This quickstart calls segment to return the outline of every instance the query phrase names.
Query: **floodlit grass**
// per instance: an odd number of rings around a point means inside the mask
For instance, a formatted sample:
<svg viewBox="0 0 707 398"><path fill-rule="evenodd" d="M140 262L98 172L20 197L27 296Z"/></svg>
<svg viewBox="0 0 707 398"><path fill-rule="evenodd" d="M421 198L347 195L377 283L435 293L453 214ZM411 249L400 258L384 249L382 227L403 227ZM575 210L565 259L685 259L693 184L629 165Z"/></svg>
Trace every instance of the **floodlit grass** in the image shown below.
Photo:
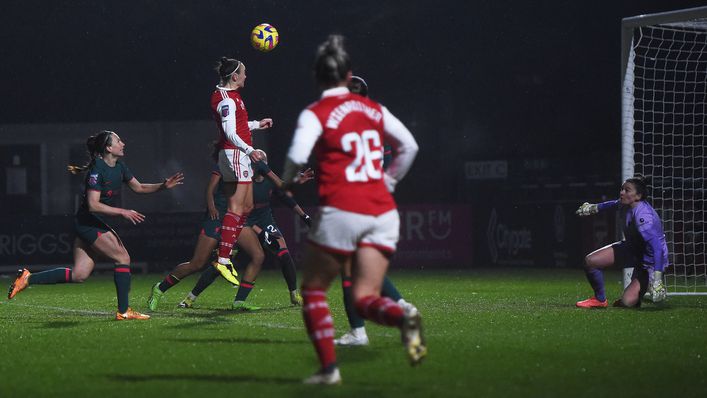
<svg viewBox="0 0 707 398"><path fill-rule="evenodd" d="M289 297L279 272L264 271L248 301L265 308L258 313L233 313L227 309L236 291L220 281L203 293L194 309L175 308L197 279L192 276L169 291L150 321L114 322L115 292L111 275L96 275L81 285L33 286L10 301L0 301L0 397L205 397L209 396L382 397L598 397L707 396L707 297L672 297L663 305L644 304L641 310L614 309L582 310L574 308L574 302L591 294L581 270L508 270L395 272L391 276L402 293L419 307L424 317L430 357L418 368L408 366L396 330L369 324L370 347L337 349L344 385L335 387L303 386L300 381L317 369L316 357L303 329L300 310L289 305ZM142 311L152 284L161 279L159 275L133 277L132 306ZM338 285L329 294L338 335L348 329ZM620 291L619 274L607 274L609 300L616 298ZM0 279L6 287L11 280Z"/></svg>

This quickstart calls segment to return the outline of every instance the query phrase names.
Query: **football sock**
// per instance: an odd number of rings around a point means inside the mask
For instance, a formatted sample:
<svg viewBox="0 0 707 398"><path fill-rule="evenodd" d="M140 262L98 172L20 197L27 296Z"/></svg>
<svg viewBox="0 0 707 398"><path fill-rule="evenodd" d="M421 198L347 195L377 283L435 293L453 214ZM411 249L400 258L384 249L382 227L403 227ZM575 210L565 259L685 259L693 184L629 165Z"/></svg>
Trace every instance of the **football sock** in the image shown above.
<svg viewBox="0 0 707 398"><path fill-rule="evenodd" d="M180 282L180 279L173 275L174 274L169 274L159 285L159 287L160 291L165 292L170 288Z"/></svg>
<svg viewBox="0 0 707 398"><path fill-rule="evenodd" d="M57 268L37 273L32 273L29 278L29 284L47 284L70 283L72 282L72 270L69 268Z"/></svg>
<svg viewBox="0 0 707 398"><path fill-rule="evenodd" d="M402 296L390 279L386 276L383 281L383 285L381 291L381 295L387 297L391 298L392 300L397 302L398 300L402 299Z"/></svg>
<svg viewBox="0 0 707 398"><path fill-rule="evenodd" d="M131 282L131 274L129 265L121 264L116 264L114 270L114 281L116 288L118 303L118 312L122 314L128 310L129 304L129 294Z"/></svg>
<svg viewBox="0 0 707 398"><path fill-rule="evenodd" d="M225 214L222 222L221 233L221 240L218 251L219 261L228 260L231 254L231 251L241 232L247 218L247 215L239 215L230 211Z"/></svg>
<svg viewBox="0 0 707 398"><path fill-rule="evenodd" d="M191 292L194 296L198 296L220 276L219 272L213 267L209 266L204 269L201 274L200 277Z"/></svg>
<svg viewBox="0 0 707 398"><path fill-rule="evenodd" d="M293 260L288 250L289 249L282 249L278 254L278 260L281 266L281 270L289 291L292 291L297 289L295 264Z"/></svg>
<svg viewBox="0 0 707 398"><path fill-rule="evenodd" d="M234 301L245 301L250 293L254 286L255 282L248 282L244 280L242 280L239 287L236 295Z"/></svg>
<svg viewBox="0 0 707 398"><path fill-rule="evenodd" d="M302 286L303 305L302 310L305 325L309 336L315 348L322 370L326 372L333 370L336 366L336 358L334 344L334 326L326 298L326 291L319 289L309 288Z"/></svg>
<svg viewBox="0 0 707 398"><path fill-rule="evenodd" d="M401 307L394 301L387 297L368 296L361 299L356 302L356 308L360 316L367 320L371 320L379 324L389 326L395 326L400 327L403 323L404 313Z"/></svg>
<svg viewBox="0 0 707 398"><path fill-rule="evenodd" d="M351 277L346 277L342 276L342 283L343 299L346 313L351 329L362 327L365 325L364 319L359 316L356 310L353 298L352 291L352 286Z"/></svg>
<svg viewBox="0 0 707 398"><path fill-rule="evenodd" d="M599 269L585 269L586 276L591 286L594 291L594 295L598 301L603 301L606 299L605 294L605 288L604 283L603 272Z"/></svg>

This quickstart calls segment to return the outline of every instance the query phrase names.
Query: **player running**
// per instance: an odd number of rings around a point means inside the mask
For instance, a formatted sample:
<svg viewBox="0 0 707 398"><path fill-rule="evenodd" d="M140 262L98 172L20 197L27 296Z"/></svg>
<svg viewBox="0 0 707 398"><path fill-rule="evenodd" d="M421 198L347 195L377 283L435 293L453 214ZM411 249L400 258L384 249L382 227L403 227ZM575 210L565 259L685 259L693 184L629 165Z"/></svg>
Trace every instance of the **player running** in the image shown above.
<svg viewBox="0 0 707 398"><path fill-rule="evenodd" d="M337 345L344 346L361 346L369 344L369 339L365 327L365 321L357 314L352 295L352 280L351 263L344 264L341 274L343 298L346 313L350 328L351 329L333 342ZM411 306L413 305L404 300L402 296L390 279L385 275L382 286L381 295L392 299L398 303L401 307ZM368 85L362 77L356 76L352 76L348 86L350 92L364 97L368 97ZM391 146L384 143L383 166L383 171L386 171L392 160L392 150Z"/></svg>
<svg viewBox="0 0 707 398"><path fill-rule="evenodd" d="M312 220L295 201L281 190L282 180L267 166L267 155L263 154L265 160L253 163L255 174L253 181L254 210L249 216L242 234L247 234L249 241L257 242L259 251L251 250L245 250L251 259L255 256L259 256L259 261L248 264L232 306L233 309L243 311L255 311L261 308L245 302L255 284L255 280L261 269L263 258L263 252L261 246L276 255L280 264L282 273L287 285L291 303L295 305L301 305L302 299L297 289L295 263L290 255L285 241L273 217L270 205L270 200L272 193L285 204L298 214L308 226ZM178 305L183 308L191 308L197 298L216 278L219 274L212 268L207 268L201 275L195 286L185 299ZM313 178L313 171L309 169L301 173L299 183L305 183Z"/></svg>
<svg viewBox="0 0 707 398"><path fill-rule="evenodd" d="M396 184L409 170L419 148L409 130L383 106L367 98L349 92L347 85L351 77L351 63L343 44L343 36L333 35L318 47L314 66L316 82L323 89L322 98L302 111L288 154L283 180L289 185L295 181L297 170L306 164L313 150L318 163L317 180L321 208L309 232L302 286L304 323L320 362L320 370L303 382L307 384L339 384L341 379L336 360L333 322L328 305L326 291L346 263L353 262L352 290L356 309L363 318L384 325L400 328L403 341L412 364L418 364L427 353L422 333L421 317L416 309L405 310L390 298L380 297L381 285L389 263L389 257L395 250L399 235L400 222L395 202L391 194ZM396 150L396 156L387 172L382 171L383 141L391 143Z"/></svg>
<svg viewBox="0 0 707 398"><path fill-rule="evenodd" d="M253 174L251 161L262 160L262 153L252 147L251 130L268 128L273 126L273 120L267 117L259 121L248 121L248 114L239 91L245 86L246 74L246 65L237 60L222 57L217 69L221 81L211 98L211 108L219 129L219 156L218 163L224 184L224 192L227 198L227 211L223 217L221 229L221 239L218 251L218 260L212 263L222 275L233 284L238 284L237 275L230 259L230 253L239 237L248 215L253 209L252 188L251 182Z"/></svg>
<svg viewBox="0 0 707 398"><path fill-rule="evenodd" d="M147 320L149 316L133 310L129 307L129 294L131 278L130 265L130 257L118 235L105 221L105 216L121 216L135 224L145 221L145 216L137 211L115 207L121 192L121 187L124 182L136 193L152 193L165 189L170 189L183 183L183 174L177 173L158 184L143 184L136 179L121 159L124 155L125 144L117 134L111 131L105 130L88 138L86 143L90 159L86 166L68 166L69 171L75 174L86 170L83 198L75 218L76 237L73 250L74 264L73 268L59 268L32 274L26 269L21 269L16 279L10 287L8 297L12 299L29 285L39 284L80 283L88 278L99 258L106 257L115 262L114 279L117 293L118 305L116 320Z"/></svg>
<svg viewBox="0 0 707 398"><path fill-rule="evenodd" d="M614 302L614 306L625 307L640 307L642 298L648 290L656 303L667 298L661 275L668 264L668 250L660 218L650 204L646 201L648 197L646 183L642 177L628 178L622 185L619 199L596 204L583 203L576 213L581 216L593 215L605 210L619 210L621 216L624 239L590 253L585 259L585 270L587 278L594 291L594 297L575 303L578 308L602 308L608 306L603 277L603 269L617 264L624 268L633 267L632 277L621 298Z"/></svg>

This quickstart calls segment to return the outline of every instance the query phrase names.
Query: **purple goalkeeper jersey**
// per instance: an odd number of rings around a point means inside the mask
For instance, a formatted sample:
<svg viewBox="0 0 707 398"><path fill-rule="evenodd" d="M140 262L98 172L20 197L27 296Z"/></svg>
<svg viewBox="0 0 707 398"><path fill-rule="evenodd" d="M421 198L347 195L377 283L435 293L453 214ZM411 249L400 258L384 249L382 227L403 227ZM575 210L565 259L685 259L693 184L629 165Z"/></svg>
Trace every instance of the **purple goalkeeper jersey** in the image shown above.
<svg viewBox="0 0 707 398"><path fill-rule="evenodd" d="M640 201L634 208L621 206L619 200L614 200L598 204L598 210L600 211L619 208L621 215L624 215L624 222L622 226L622 230L626 241L637 258L642 259L643 267L652 268L656 271L663 271L668 264L668 251L665 236L660 218L651 205L644 201Z"/></svg>

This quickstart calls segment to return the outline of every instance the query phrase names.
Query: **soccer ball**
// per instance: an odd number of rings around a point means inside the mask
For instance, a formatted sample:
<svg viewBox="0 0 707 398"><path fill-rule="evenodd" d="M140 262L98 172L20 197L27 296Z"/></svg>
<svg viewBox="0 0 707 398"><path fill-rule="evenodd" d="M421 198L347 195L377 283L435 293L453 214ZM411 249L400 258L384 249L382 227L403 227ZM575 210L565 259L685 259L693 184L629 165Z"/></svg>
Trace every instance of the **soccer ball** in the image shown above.
<svg viewBox="0 0 707 398"><path fill-rule="evenodd" d="M257 50L263 52L268 52L273 50L279 42L279 34L275 27L267 23L263 23L253 28L251 35L251 45Z"/></svg>

